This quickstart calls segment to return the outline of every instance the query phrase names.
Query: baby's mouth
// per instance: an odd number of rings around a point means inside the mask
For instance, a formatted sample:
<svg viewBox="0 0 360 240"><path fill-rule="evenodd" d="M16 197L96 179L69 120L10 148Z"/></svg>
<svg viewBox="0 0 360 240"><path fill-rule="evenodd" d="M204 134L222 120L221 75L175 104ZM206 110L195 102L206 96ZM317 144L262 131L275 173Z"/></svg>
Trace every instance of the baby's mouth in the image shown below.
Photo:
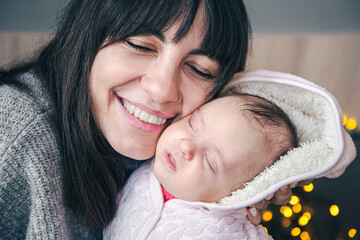
<svg viewBox="0 0 360 240"><path fill-rule="evenodd" d="M167 119L165 119L149 113L141 109L140 108L130 104L131 103L126 102L122 99L120 99L121 103L128 112L135 117L140 120L146 123L149 123L159 125L163 125L166 123Z"/></svg>
<svg viewBox="0 0 360 240"><path fill-rule="evenodd" d="M165 153L164 156L166 164L171 170L176 171L176 162L173 156L171 156L173 155L169 153Z"/></svg>

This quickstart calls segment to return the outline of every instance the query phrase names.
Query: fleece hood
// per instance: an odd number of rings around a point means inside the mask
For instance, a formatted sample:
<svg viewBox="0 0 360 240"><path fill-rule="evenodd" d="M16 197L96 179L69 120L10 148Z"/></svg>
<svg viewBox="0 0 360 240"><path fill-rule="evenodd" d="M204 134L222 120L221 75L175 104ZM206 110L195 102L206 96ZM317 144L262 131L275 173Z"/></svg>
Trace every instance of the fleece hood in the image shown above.
<svg viewBox="0 0 360 240"><path fill-rule="evenodd" d="M297 182L308 179L323 177L334 178L339 177L355 157L356 151L353 141L343 127L342 112L337 101L334 96L323 88L302 78L290 74L265 70L255 70L257 71L245 72L236 74L231 82L224 90L221 95L225 95L230 91L258 95L275 103L289 116L296 128L299 139L299 147L293 149L249 182L244 187L233 192L231 196L224 198L217 203L210 203L188 202L189 205L205 207L210 210L230 210L251 205L270 196L279 189L288 185L295 186Z"/></svg>

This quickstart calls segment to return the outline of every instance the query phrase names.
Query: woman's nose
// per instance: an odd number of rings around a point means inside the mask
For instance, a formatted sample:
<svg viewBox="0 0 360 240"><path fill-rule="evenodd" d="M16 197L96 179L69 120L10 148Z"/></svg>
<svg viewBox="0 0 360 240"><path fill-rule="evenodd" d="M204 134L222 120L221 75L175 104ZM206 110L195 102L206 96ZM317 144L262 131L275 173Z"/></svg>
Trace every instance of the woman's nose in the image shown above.
<svg viewBox="0 0 360 240"><path fill-rule="evenodd" d="M176 102L179 98L178 94L180 81L179 78L179 72L174 61L163 59L159 59L161 60L156 61L156 64L151 64L154 66L149 67L148 71L141 81L141 85L144 90L150 95L154 102L161 103L167 103L171 101Z"/></svg>
<svg viewBox="0 0 360 240"><path fill-rule="evenodd" d="M181 139L179 142L179 148L183 158L186 160L190 160L189 161L193 159L195 154L196 148L195 143L188 139Z"/></svg>

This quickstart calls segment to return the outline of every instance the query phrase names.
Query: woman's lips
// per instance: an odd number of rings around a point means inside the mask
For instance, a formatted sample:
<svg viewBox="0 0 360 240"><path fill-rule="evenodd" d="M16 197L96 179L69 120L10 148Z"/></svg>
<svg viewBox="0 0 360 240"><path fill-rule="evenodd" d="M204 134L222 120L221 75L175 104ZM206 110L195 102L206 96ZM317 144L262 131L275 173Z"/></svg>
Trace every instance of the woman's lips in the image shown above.
<svg viewBox="0 0 360 240"><path fill-rule="evenodd" d="M129 124L138 129L145 132L159 132L163 130L165 126L166 125L160 124L160 125L143 121L136 117L132 114L123 106L121 98L115 94L116 99L118 102L121 110L125 118L129 123Z"/></svg>
<svg viewBox="0 0 360 240"><path fill-rule="evenodd" d="M164 153L164 159L165 163L171 170L175 172L176 170L176 162L173 156L169 153Z"/></svg>

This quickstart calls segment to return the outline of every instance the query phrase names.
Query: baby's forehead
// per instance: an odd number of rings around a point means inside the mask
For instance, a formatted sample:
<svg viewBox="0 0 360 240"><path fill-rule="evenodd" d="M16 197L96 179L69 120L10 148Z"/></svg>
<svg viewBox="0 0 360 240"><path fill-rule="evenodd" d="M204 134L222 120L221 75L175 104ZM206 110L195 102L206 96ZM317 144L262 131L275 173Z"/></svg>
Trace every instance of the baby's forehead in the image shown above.
<svg viewBox="0 0 360 240"><path fill-rule="evenodd" d="M201 106L199 109L204 109L217 107L220 105L224 108L234 109L239 109L239 110L244 107L241 105L245 103L248 102L236 95L227 95L229 96L224 96L217 98L214 99Z"/></svg>

